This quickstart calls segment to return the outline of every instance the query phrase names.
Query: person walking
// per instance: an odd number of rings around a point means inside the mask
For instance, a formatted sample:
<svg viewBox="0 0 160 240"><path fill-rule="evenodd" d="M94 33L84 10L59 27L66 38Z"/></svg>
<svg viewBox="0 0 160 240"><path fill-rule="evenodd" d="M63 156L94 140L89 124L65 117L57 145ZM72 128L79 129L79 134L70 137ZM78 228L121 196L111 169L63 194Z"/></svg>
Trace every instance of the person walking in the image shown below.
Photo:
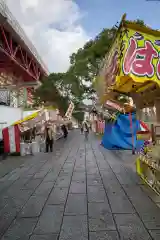
<svg viewBox="0 0 160 240"><path fill-rule="evenodd" d="M51 126L49 124L46 128L46 134L45 132L46 137L45 135L46 141L45 139L46 143L46 152L49 152L49 149L51 153L53 150L53 140L54 142L53 137L53 130Z"/></svg>
<svg viewBox="0 0 160 240"><path fill-rule="evenodd" d="M83 125L81 124L80 126L81 134L83 134Z"/></svg>
<svg viewBox="0 0 160 240"><path fill-rule="evenodd" d="M89 128L87 122L84 122L83 125L83 130L85 134L85 139L88 140Z"/></svg>
<svg viewBox="0 0 160 240"><path fill-rule="evenodd" d="M63 124L61 128L63 132L64 136L64 138L67 138L68 134L68 132L67 127Z"/></svg>

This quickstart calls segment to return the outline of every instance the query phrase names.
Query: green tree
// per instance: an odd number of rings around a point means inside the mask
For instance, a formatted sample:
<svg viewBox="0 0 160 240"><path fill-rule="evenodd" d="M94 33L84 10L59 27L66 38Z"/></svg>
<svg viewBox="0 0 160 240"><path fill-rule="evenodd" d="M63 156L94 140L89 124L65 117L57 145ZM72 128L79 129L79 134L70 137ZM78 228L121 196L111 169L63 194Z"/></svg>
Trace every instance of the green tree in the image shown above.
<svg viewBox="0 0 160 240"><path fill-rule="evenodd" d="M85 82L92 82L93 79L98 73L101 62L110 48L114 36L116 32L116 28L111 28L113 29L105 29L93 40L88 41L84 46L85 47L78 49L77 53L73 53L70 58L70 61L71 65L69 69L69 71L77 77L79 82L82 84Z"/></svg>
<svg viewBox="0 0 160 240"><path fill-rule="evenodd" d="M67 92L69 91L67 85L63 83L63 74L52 73L47 77L43 79L42 84L35 92L34 96L35 98L35 104L40 105L40 104L47 105L52 105L58 108L59 108L61 114L64 115L68 107L69 99Z"/></svg>
<svg viewBox="0 0 160 240"><path fill-rule="evenodd" d="M73 117L79 121L81 124L83 122L84 118L84 112L82 111L78 111L78 110L74 112L73 113Z"/></svg>

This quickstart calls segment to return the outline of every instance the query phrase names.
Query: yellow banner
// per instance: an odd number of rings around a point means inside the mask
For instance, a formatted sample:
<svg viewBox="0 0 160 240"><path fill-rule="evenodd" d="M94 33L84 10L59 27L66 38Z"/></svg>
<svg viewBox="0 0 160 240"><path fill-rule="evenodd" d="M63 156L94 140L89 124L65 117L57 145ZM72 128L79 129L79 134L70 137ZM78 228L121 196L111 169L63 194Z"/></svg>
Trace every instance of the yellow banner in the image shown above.
<svg viewBox="0 0 160 240"><path fill-rule="evenodd" d="M130 78L134 81L138 83L143 83L147 81L153 81L157 83L160 87L160 53L159 55L160 49L160 33L156 38L156 36L138 31L136 31L132 29L126 28L124 32L122 32L123 35L120 48L122 49L121 56L122 56L121 60L120 73L120 77L118 81L122 81L124 76L126 76Z"/></svg>
<svg viewBox="0 0 160 240"><path fill-rule="evenodd" d="M123 21L123 23L118 30L117 36L110 50L107 54L102 67L96 80L95 85L96 90L100 100L104 103L108 99L114 99L119 92L124 93L135 93L147 91L152 85L156 83L160 88L160 32L148 28L128 21Z"/></svg>
<svg viewBox="0 0 160 240"><path fill-rule="evenodd" d="M112 97L108 95L108 86L114 85L116 81L116 77L119 73L120 69L119 70L120 65L119 56L120 38L118 37L117 37L114 42L109 52L106 56L104 60L103 65L98 76L97 77L94 83L95 88L97 92L100 102L103 102L107 100L108 99L112 99ZM106 97L107 95L108 97L108 98Z"/></svg>
<svg viewBox="0 0 160 240"><path fill-rule="evenodd" d="M121 38L117 37L114 42L111 48L111 49L107 55L104 61L104 64L101 71L100 70L100 75L101 81L105 82L105 86L109 86L114 85L115 81L116 81L116 77L119 73L119 57L120 39Z"/></svg>

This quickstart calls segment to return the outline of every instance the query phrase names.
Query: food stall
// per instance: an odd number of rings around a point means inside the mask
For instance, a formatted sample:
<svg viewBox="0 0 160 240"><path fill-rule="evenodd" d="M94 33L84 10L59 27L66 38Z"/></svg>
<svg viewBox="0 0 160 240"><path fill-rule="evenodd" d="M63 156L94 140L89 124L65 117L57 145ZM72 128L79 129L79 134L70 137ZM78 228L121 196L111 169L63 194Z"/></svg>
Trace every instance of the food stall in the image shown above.
<svg viewBox="0 0 160 240"><path fill-rule="evenodd" d="M137 161L137 172L146 183L155 191L160 195L160 147L159 143L160 135L160 58L159 54L160 46L160 32L138 24L126 20L126 14L122 18L122 19L113 43L109 52L104 60L103 64L98 76L94 82L101 104L105 104L109 100L117 100L120 95L125 95L132 98L136 109L137 115L143 109L147 107L155 107L157 119L151 129L142 134L142 132L137 133L137 138L144 140L144 145L141 149Z"/></svg>
<svg viewBox="0 0 160 240"><path fill-rule="evenodd" d="M59 116L58 111L56 111L52 109L46 109L42 108L42 109L35 111L31 114L30 115L26 114L27 116L8 127L3 129L3 136L4 142L5 152L10 154L17 153L24 156L30 154L34 154L38 152L44 152L45 150L45 136L44 136L46 124L50 124L52 126L54 134L54 139L55 141L63 137L63 134L61 130L61 125L62 125L64 121L63 121L61 116Z"/></svg>

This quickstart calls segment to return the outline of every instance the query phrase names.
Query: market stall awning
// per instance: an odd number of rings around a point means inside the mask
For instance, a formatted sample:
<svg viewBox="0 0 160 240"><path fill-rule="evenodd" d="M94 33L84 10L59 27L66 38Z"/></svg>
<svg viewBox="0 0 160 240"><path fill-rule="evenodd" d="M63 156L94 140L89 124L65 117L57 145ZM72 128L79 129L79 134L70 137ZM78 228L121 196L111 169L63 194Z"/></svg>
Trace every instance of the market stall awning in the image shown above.
<svg viewBox="0 0 160 240"><path fill-rule="evenodd" d="M12 124L13 125L21 124L22 123L33 119L37 117L41 110L37 110L37 111L28 116L27 116L24 118L20 120L19 120Z"/></svg>
<svg viewBox="0 0 160 240"><path fill-rule="evenodd" d="M160 58L159 54L160 44L160 31L153 30L145 26L142 26L133 22L126 21L124 17L123 17L114 42L111 48L104 61L103 66L100 71L99 75L95 81L95 87L97 91L98 95L100 99L103 103L108 99L115 99L117 94L128 94L134 98L137 97L141 103L140 105L142 106L147 103L148 99L148 91L153 92L150 95L149 104L151 104L151 99L160 94ZM143 97L140 96L143 94Z"/></svg>

